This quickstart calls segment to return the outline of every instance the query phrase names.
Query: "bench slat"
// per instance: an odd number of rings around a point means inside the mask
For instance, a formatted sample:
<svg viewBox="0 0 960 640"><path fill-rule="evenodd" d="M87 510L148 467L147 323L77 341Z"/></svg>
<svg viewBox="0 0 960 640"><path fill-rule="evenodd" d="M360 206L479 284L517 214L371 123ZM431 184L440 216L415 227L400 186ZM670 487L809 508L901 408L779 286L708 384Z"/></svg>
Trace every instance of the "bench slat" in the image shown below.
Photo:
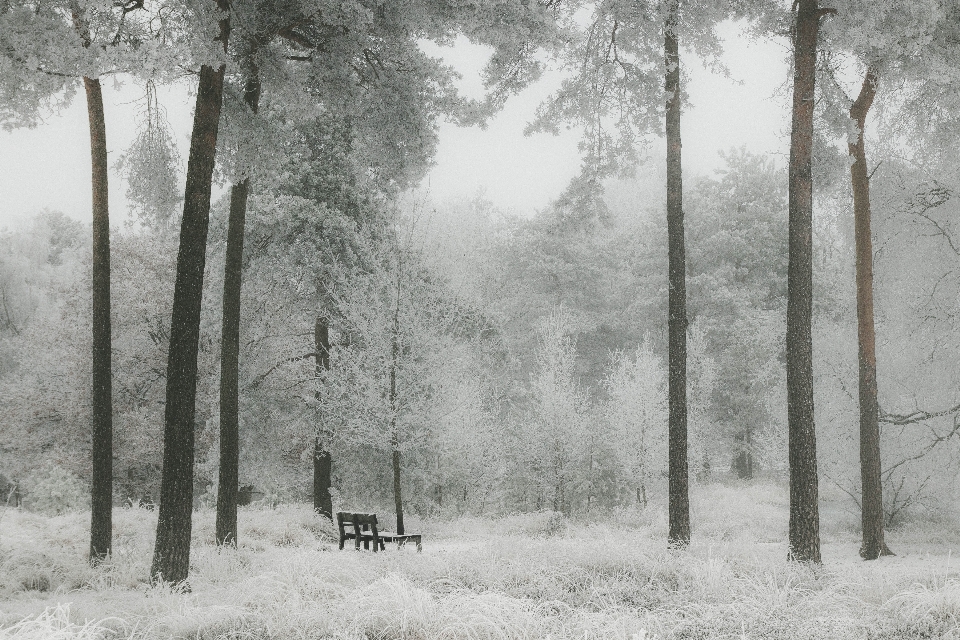
<svg viewBox="0 0 960 640"><path fill-rule="evenodd" d="M422 549L422 534L399 534L391 532L378 532L376 514L362 513L337 512L337 522L340 535L339 545L340 549L344 549L344 541L348 539L355 539L355 548L359 550L361 541L365 548L369 548L369 542L374 542L374 552L376 552L378 545L382 551L385 542L397 542L400 546L409 541L415 542L419 553Z"/></svg>

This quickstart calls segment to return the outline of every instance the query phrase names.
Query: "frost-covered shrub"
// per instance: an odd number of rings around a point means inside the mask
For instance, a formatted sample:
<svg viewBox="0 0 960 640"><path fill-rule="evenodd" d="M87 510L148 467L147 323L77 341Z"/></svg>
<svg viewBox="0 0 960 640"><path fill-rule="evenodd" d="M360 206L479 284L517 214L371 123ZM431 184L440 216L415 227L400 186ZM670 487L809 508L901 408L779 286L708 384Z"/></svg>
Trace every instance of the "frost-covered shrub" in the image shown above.
<svg viewBox="0 0 960 640"><path fill-rule="evenodd" d="M27 508L46 515L60 515L69 511L83 509L89 507L89 491L87 486L78 478L65 469L52 465L48 465L34 477L30 483L29 490L24 501Z"/></svg>

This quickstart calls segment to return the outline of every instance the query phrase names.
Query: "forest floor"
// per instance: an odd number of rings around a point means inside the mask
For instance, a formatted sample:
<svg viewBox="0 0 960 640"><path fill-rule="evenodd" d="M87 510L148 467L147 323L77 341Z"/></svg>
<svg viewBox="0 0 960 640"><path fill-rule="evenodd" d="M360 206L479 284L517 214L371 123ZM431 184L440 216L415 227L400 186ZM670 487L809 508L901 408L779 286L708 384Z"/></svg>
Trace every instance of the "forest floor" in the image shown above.
<svg viewBox="0 0 960 640"><path fill-rule="evenodd" d="M329 525L323 527L307 505L240 509L239 549L218 550L213 544L213 512L196 512L189 593L147 584L156 514L142 509L118 509L114 517L114 555L110 563L93 570L86 565L88 513L49 517L8 509L0 514L0 638L62 639L135 638L245 639L332 638L404 639L515 638L589 639L760 638L803 639L960 638L960 532L954 522L915 524L888 533L888 543L899 555L865 563L858 556L858 538L848 513L824 511L822 567L786 561L787 504L785 487L760 483L736 486L710 485L696 488L693 495L694 541L686 552L667 550L664 505L619 511L591 521L545 513L493 518L412 521L408 528L424 533L424 553L389 546L385 553L338 551Z"/></svg>

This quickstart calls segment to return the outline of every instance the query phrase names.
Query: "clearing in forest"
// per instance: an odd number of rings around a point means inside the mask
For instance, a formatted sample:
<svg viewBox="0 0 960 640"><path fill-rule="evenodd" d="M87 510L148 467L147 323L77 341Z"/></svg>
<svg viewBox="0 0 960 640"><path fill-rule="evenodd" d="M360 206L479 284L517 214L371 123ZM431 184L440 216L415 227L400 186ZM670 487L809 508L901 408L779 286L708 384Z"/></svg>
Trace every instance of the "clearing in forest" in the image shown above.
<svg viewBox="0 0 960 640"><path fill-rule="evenodd" d="M605 638L771 638L796 639L960 638L960 566L956 525L929 523L906 525L888 536L897 556L864 563L857 555L859 535L848 525L857 519L838 511L824 519L824 565L808 566L786 561L786 496L784 487L762 484L698 487L693 494L693 546L686 552L667 551L664 505L655 503L642 512L629 509L587 521L554 513L413 522L424 535L424 553L390 547L383 553L337 551L332 526L322 526L306 504L240 510L240 549L219 550L212 544L214 513L202 510L196 518L189 593L146 584L156 513L134 508L116 511L113 561L95 570L87 567L85 526L90 514L76 513L51 518L8 509L0 522L0 638L278 638Z"/></svg>

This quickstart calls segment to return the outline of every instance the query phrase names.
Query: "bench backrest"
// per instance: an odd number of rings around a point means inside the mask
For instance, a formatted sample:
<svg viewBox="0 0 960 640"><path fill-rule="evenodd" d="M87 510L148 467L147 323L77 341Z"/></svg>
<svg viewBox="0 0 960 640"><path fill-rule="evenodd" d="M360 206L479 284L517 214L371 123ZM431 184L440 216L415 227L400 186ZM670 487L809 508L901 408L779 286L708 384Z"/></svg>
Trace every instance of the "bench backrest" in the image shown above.
<svg viewBox="0 0 960 640"><path fill-rule="evenodd" d="M363 513L337 512L337 520L341 541L345 536L345 526L352 526L354 535L358 537L362 534L372 535L375 540L379 538L377 524L377 514Z"/></svg>

